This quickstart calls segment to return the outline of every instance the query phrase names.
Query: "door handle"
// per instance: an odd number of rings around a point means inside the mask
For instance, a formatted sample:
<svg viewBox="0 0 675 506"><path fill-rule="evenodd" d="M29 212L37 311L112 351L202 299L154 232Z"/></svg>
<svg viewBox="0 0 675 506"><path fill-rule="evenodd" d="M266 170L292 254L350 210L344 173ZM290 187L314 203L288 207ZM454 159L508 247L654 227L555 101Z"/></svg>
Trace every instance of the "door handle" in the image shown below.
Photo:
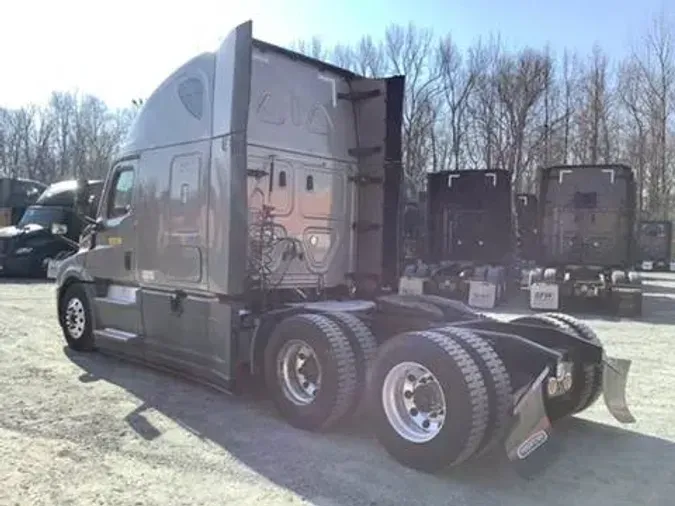
<svg viewBox="0 0 675 506"><path fill-rule="evenodd" d="M131 270L132 260L132 253L131 251L127 251L124 255L124 266L126 270Z"/></svg>

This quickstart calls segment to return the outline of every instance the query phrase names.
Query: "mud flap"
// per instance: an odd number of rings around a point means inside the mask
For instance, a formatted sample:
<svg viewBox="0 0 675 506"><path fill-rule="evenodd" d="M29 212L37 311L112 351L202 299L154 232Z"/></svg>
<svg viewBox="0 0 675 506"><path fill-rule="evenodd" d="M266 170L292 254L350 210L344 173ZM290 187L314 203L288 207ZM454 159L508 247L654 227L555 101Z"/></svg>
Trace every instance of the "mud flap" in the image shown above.
<svg viewBox="0 0 675 506"><path fill-rule="evenodd" d="M535 282L530 285L530 298L529 303L530 309L539 310L556 311L560 309L560 288L557 284L541 282Z"/></svg>
<svg viewBox="0 0 675 506"><path fill-rule="evenodd" d="M627 404L626 397L626 387L628 374L631 364L631 360L606 357L603 362L603 397L608 410L619 422L627 424L636 422L636 420L630 411Z"/></svg>
<svg viewBox="0 0 675 506"><path fill-rule="evenodd" d="M542 471L557 453L558 445L551 445L550 438L552 430L551 423L547 415L544 403L544 382L549 375L550 370L547 366L530 385L515 407L511 427L505 442L505 448L508 459L512 462L517 473L524 478L530 478ZM542 448L546 443L546 451L537 451Z"/></svg>
<svg viewBox="0 0 675 506"><path fill-rule="evenodd" d="M497 287L495 283L484 281L479 281L471 280L469 284L468 306L481 309L492 309L496 306L497 298Z"/></svg>

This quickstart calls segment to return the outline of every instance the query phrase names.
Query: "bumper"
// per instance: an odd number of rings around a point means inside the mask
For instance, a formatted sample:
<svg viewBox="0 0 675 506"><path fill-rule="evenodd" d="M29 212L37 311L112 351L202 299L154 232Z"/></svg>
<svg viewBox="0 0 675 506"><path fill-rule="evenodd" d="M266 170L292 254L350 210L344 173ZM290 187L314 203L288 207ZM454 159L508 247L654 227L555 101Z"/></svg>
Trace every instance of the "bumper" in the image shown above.
<svg viewBox="0 0 675 506"><path fill-rule="evenodd" d="M509 432L504 443L507 456L510 461L517 464L526 460L549 441L552 431L552 424L546 413L545 400L547 380L552 374L548 366L533 380L520 398L516 400ZM605 404L612 415L621 423L634 423L635 419L628 408L626 400L626 387L628 374L631 364L630 360L611 358L604 358L602 366L602 388ZM538 466L537 471L542 470Z"/></svg>

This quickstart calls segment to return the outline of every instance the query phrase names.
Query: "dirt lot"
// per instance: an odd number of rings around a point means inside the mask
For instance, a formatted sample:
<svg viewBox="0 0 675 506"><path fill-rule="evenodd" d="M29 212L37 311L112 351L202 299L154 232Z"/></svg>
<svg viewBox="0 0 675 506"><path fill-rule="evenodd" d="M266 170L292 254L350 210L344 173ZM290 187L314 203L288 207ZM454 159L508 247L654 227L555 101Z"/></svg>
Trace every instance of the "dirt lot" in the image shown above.
<svg viewBox="0 0 675 506"><path fill-rule="evenodd" d="M265 403L225 396L193 384L97 354L72 355L66 351L56 323L52 284L0 283L0 505L67 505L71 504L148 505L312 504L321 505L539 505L673 505L675 494L675 366L672 351L675 340L675 276L660 275L651 279L642 322L586 317L605 342L609 353L634 360L627 398L639 422L628 429L613 421L601 401L581 416L560 426L555 434L562 447L555 461L534 480L523 480L500 458L450 471L440 476L428 476L402 467L387 456L362 426L329 435L307 434L286 426Z"/></svg>

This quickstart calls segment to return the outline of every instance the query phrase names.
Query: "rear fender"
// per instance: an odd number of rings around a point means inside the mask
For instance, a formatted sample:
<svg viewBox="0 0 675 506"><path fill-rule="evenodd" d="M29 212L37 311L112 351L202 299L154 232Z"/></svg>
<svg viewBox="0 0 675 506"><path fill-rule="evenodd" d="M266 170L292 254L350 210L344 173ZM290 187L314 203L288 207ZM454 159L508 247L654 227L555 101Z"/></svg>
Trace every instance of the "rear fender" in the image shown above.
<svg viewBox="0 0 675 506"><path fill-rule="evenodd" d="M585 363L601 363L603 356L603 347L575 335L554 328L541 325L498 321L489 319L464 322L459 322L455 325L478 330L484 330L506 334L514 334L526 340L550 349L561 349L574 356L576 360Z"/></svg>
<svg viewBox="0 0 675 506"><path fill-rule="evenodd" d="M484 330L475 330L474 332L488 341L495 349L509 371L516 372L520 375L535 378L545 366L555 371L558 363L567 359L567 354L562 351L546 347L512 333L499 332Z"/></svg>

